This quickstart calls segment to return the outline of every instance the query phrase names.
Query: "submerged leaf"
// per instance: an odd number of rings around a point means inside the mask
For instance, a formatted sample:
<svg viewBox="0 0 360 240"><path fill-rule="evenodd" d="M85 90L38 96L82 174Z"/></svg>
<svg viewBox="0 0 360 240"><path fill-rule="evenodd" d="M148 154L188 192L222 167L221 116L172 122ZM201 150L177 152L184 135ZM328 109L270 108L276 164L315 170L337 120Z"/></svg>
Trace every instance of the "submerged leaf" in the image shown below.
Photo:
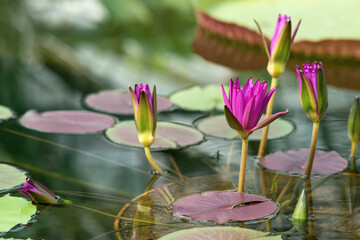
<svg viewBox="0 0 360 240"><path fill-rule="evenodd" d="M85 111L53 111L45 112L40 114L35 110L28 110L20 119L20 123L25 127L30 129L39 131L43 132L56 133L67 133L80 134L96 132L104 130L112 126L115 122L114 118L103 114L96 113Z"/></svg>
<svg viewBox="0 0 360 240"><path fill-rule="evenodd" d="M240 192L206 192L201 194L197 194L181 198L175 201L172 205L172 211L174 216L178 216L180 217L185 216L189 217L195 221L212 221L218 223L224 223L228 221L247 221L261 219L273 214L277 211L277 204L276 204L260 195L248 194Z"/></svg>
<svg viewBox="0 0 360 240"><path fill-rule="evenodd" d="M305 171L309 154L309 149L307 148L296 150L291 150L287 152L279 151L272 154L268 155L261 159L261 164L266 168L273 170L280 171L286 173L290 175L303 175ZM320 150L316 150L311 175L317 174L324 175L331 174L342 171L347 167L348 163L344 158L334 151L329 152L325 152Z"/></svg>
<svg viewBox="0 0 360 240"><path fill-rule="evenodd" d="M26 177L25 172L22 171L10 165L1 163L0 166L0 193L4 191L19 185L23 183Z"/></svg>

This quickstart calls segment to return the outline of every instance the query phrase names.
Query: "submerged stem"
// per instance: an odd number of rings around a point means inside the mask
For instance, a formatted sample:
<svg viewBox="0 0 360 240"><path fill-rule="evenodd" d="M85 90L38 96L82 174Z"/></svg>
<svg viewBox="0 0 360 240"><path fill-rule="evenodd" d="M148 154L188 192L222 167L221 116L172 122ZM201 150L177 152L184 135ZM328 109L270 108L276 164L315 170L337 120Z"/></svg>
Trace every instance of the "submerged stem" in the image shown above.
<svg viewBox="0 0 360 240"><path fill-rule="evenodd" d="M351 148L351 152L350 157L355 157L356 156L357 148L357 142L353 141L352 144Z"/></svg>
<svg viewBox="0 0 360 240"><path fill-rule="evenodd" d="M260 144L258 153L258 157L264 157L266 145L268 134L269 129L270 125L267 125L267 126L263 128L262 138ZM274 101L276 91L275 91L269 101L266 112L266 117L264 118L269 118L272 114L272 112ZM278 79L277 77L273 77L271 81L271 85L270 89L272 89L277 86Z"/></svg>
<svg viewBox="0 0 360 240"><path fill-rule="evenodd" d="M311 174L312 167L315 154L316 150L317 141L318 135L319 126L319 122L313 122L313 127L311 143L309 155L307 164L305 172L305 176L310 176Z"/></svg>
<svg viewBox="0 0 360 240"><path fill-rule="evenodd" d="M242 152L241 159L240 170L239 179L238 188L238 192L243 192L244 190L245 173L246 167L247 156L248 144L248 138L243 138L242 143Z"/></svg>
<svg viewBox="0 0 360 240"><path fill-rule="evenodd" d="M145 154L148 160L151 165L157 172L161 173L163 172L155 162L155 161L152 156L150 150L150 148L148 147L144 147Z"/></svg>

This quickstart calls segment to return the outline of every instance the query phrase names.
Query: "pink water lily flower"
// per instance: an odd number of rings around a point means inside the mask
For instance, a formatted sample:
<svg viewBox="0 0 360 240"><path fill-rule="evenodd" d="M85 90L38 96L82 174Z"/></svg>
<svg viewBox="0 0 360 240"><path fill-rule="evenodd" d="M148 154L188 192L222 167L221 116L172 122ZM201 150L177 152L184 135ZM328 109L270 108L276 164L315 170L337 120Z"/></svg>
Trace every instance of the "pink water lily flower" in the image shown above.
<svg viewBox="0 0 360 240"><path fill-rule="evenodd" d="M268 103L276 88L271 89L267 94L267 89L268 87L266 81L262 82L258 79L253 85L252 80L250 77L242 89L240 85L238 77L235 82L235 84L231 78L229 89L229 95L227 95L222 84L223 97L225 104L224 108L225 110L225 116L228 123L231 128L235 129L240 136L245 139L254 131L266 126L279 117L289 112L288 110L274 114L260 123L258 123Z"/></svg>

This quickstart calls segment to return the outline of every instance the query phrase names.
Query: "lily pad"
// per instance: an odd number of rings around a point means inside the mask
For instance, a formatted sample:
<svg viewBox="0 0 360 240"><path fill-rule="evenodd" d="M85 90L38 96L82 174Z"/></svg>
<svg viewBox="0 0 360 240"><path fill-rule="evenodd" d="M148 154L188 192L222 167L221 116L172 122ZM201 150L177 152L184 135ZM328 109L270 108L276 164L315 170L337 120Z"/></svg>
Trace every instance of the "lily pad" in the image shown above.
<svg viewBox="0 0 360 240"><path fill-rule="evenodd" d="M0 123L2 120L6 120L12 117L13 116L13 112L8 108L4 106L0 105Z"/></svg>
<svg viewBox="0 0 360 240"><path fill-rule="evenodd" d="M353 57L360 59L359 47L360 37L360 31L354 31L354 27L348 23L358 22L357 11L360 7L359 1L346 0L341 2L321 0L315 2L310 0L305 0L301 2L301 6L290 1L282 0L274 1L270 3L266 0L217 1L199 0L198 7L201 11L198 16L198 21L201 26L216 34L230 39L237 40L253 45L261 45L261 40L257 32L257 28L252 19L256 19L261 26L264 34L269 40L272 36L274 31L278 13L286 14L292 17L294 27L301 17L302 22L291 51L295 53L310 55L327 55L335 57ZM338 14L340 11L347 14ZM326 10L318 10L324 8L326 5Z"/></svg>
<svg viewBox="0 0 360 240"><path fill-rule="evenodd" d="M224 115L217 115L198 119L195 122L196 127L202 132L207 135L210 136L218 137L229 140L238 139L242 138L237 134L235 130L229 127ZM274 139L284 137L290 134L294 131L295 127L293 123L287 120L278 119L271 124L269 130L268 139ZM249 138L251 140L261 140L262 134L262 128L252 133ZM263 114L259 122L263 121L266 118Z"/></svg>
<svg viewBox="0 0 360 240"><path fill-rule="evenodd" d="M219 109L223 109L224 104L223 99L222 93L220 85L209 85L204 87L196 86L178 91L170 95L170 100L175 104L181 108L185 110L196 111L210 111L216 108ZM225 90L227 91L227 87Z"/></svg>
<svg viewBox="0 0 360 240"><path fill-rule="evenodd" d="M19 185L20 185L25 182L26 177L25 172L18 169L10 165L6 164L0 163L0 193Z"/></svg>
<svg viewBox="0 0 360 240"><path fill-rule="evenodd" d="M36 213L36 207L31 202L19 197L13 197L8 194L0 198L0 232L7 232L19 224L26 224L30 221L32 216Z"/></svg>
<svg viewBox="0 0 360 240"><path fill-rule="evenodd" d="M166 122L158 122L156 129L156 139L154 143L151 147L151 149L157 150L177 149L187 147L191 145L197 144L203 141L204 137L202 133L191 127L184 125L176 123ZM134 121L124 121L118 124L117 124L110 128L105 132L106 137L111 141L115 143L133 147L142 147L138 140L138 135L136 127Z"/></svg>
<svg viewBox="0 0 360 240"><path fill-rule="evenodd" d="M115 91L101 91L97 93L93 93L86 96L84 102L86 105L88 107L95 110L113 114L126 115L133 115L133 106L130 94L131 93L123 91L117 90ZM158 112L169 110L172 106L171 102L168 98L161 96L157 96L157 108Z"/></svg>
<svg viewBox="0 0 360 240"><path fill-rule="evenodd" d="M101 131L106 129L112 126L115 122L114 118L103 114L96 113L85 111L53 111L45 112L40 114L35 110L28 110L20 119L21 125L27 128L38 131L52 133L67 133L78 134L91 133Z"/></svg>
<svg viewBox="0 0 360 240"><path fill-rule="evenodd" d="M262 219L266 217L274 216L278 208L277 204L259 195L250 194L238 192L206 192L201 194L197 194L181 198L175 201L172 205L172 212L174 216L183 217L189 217L195 221L210 221L218 223L224 223L230 221L248 221Z"/></svg>
<svg viewBox="0 0 360 240"><path fill-rule="evenodd" d="M297 150L291 150L287 152L279 151L272 154L266 156L262 158L260 162L265 168L281 172L286 174L293 175L304 175L306 167L309 154L309 148L305 148ZM311 175L326 175L331 174L342 171L347 167L348 163L344 158L334 151L329 152L325 152L320 150L316 150L315 156L312 168Z"/></svg>
<svg viewBox="0 0 360 240"><path fill-rule="evenodd" d="M195 228L177 231L166 235L160 238L160 240L172 240L195 239L207 240L220 239L233 240L246 239L261 239L265 240L267 239L269 240L282 239L281 236L282 235L266 237L270 233L257 231L249 229L233 227L203 227L199 228Z"/></svg>

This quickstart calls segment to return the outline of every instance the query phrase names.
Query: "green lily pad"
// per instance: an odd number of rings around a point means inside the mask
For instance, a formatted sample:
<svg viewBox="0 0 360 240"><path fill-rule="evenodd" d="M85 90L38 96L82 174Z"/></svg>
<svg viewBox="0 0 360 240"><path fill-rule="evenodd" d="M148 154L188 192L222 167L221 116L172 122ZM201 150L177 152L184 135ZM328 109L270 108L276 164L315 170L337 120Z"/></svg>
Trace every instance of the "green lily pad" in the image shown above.
<svg viewBox="0 0 360 240"><path fill-rule="evenodd" d="M186 147L197 144L203 141L204 137L202 133L195 129L191 127L184 125L176 123L166 122L158 122L156 129L156 139L154 143L151 147L151 149L156 150L160 150L177 149ZM142 147L138 140L138 135L136 127L134 121L124 121L108 129L105 133L106 137L111 141L118 144L134 147Z"/></svg>
<svg viewBox="0 0 360 240"><path fill-rule="evenodd" d="M25 172L18 169L17 168L7 164L0 163L0 193L12 188L21 184L25 182L26 177Z"/></svg>
<svg viewBox="0 0 360 240"><path fill-rule="evenodd" d="M30 221L32 216L36 213L36 207L31 202L19 197L13 197L8 194L0 198L0 232L7 232L19 224L26 224Z"/></svg>
<svg viewBox="0 0 360 240"><path fill-rule="evenodd" d="M181 108L185 110L196 111L210 111L216 108L222 110L224 105L222 92L220 83L217 85L209 85L204 87L196 86L178 91L170 95L170 100L175 104ZM228 87L225 87L226 92L227 91Z"/></svg>
<svg viewBox="0 0 360 240"><path fill-rule="evenodd" d="M226 119L224 115L217 115L215 116L201 118L195 121L195 125L200 131L209 136L219 137L224 139L231 140L239 138L242 138L236 133L234 129L230 128L227 123ZM268 139L274 139L287 136L293 132L296 126L291 122L287 120L282 119L278 119L273 122L270 125L268 136ZM250 135L249 140L261 140L262 134L262 129L255 131ZM260 122L264 120L265 116L263 115L259 121Z"/></svg>
<svg viewBox="0 0 360 240"><path fill-rule="evenodd" d="M200 239L204 240L221 239L231 240L246 239L260 239L267 240L274 239L272 240L278 239L282 239L281 235L275 236L271 236L267 237L268 232L262 232L244 228L230 227L202 227L200 228L195 228L177 231L166 235L160 238L159 240L171 240L194 239Z"/></svg>
<svg viewBox="0 0 360 240"><path fill-rule="evenodd" d="M2 120L6 120L10 118L14 115L12 111L8 108L4 106L0 105L0 123Z"/></svg>
<svg viewBox="0 0 360 240"><path fill-rule="evenodd" d="M355 27L352 23L359 22L359 18L357 13L360 8L360 2L351 0L335 1L317 0L319 1L303 0L299 5L291 1L281 0L272 1L262 0L234 0L220 1L198 0L197 5L199 10L198 19L199 24L213 33L230 39L237 40L253 45L262 45L257 29L256 25L253 20L256 19L259 23L265 36L270 40L273 35L277 19L279 13L291 16L293 24L293 30L299 20L303 19L291 51L295 53L310 55L329 55L335 57L353 57L360 59L359 49L360 37L360 31L354 31ZM338 14L341 12L347 14Z"/></svg>

